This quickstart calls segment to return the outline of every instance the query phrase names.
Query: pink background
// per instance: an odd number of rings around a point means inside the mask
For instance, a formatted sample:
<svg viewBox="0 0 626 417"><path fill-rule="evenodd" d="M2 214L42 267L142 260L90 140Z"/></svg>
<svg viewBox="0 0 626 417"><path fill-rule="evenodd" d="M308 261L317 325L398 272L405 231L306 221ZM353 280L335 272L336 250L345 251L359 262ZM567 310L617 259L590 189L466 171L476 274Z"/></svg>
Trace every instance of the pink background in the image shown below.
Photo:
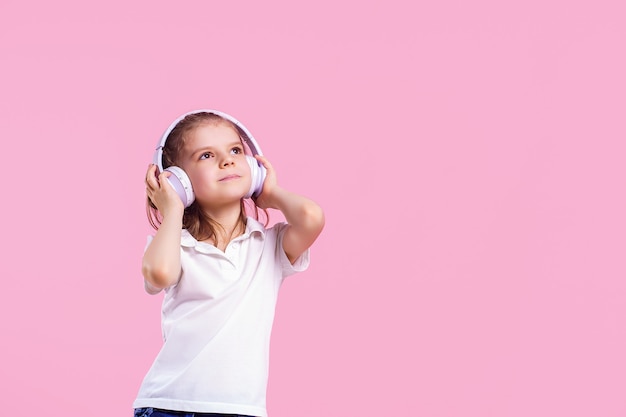
<svg viewBox="0 0 626 417"><path fill-rule="evenodd" d="M144 213L144 174L158 136L178 114L203 106L235 114L255 135L286 188L308 195L325 207L328 226L312 250L312 268L284 284L274 330L268 405L271 417L316 416L419 416L429 417L626 416L626 195L626 28L623 1L362 1L272 2L56 1L23 2L3 0L0 6L0 121L2 132L1 277L1 414L16 417L39 414L90 417L129 416L138 386L160 346L159 297L144 294L139 263L149 228Z"/></svg>

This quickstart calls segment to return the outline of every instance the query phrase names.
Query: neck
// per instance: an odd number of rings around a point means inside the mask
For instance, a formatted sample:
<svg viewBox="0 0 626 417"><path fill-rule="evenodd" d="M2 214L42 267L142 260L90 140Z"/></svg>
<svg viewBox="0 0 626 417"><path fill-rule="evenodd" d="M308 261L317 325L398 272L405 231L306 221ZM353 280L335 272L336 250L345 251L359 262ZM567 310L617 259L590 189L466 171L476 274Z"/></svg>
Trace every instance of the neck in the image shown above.
<svg viewBox="0 0 626 417"><path fill-rule="evenodd" d="M231 205L208 209L204 209L205 213L221 225L224 229L229 230L236 226L239 221L240 216L241 212L241 206L239 201L235 204L231 204Z"/></svg>
<svg viewBox="0 0 626 417"><path fill-rule="evenodd" d="M223 207L218 209L205 210L206 213L221 226L215 229L216 236L208 240L213 244L217 241L217 247L224 250L225 248L231 240L240 235L245 231L245 225L240 221L241 209L240 203L238 201L236 206Z"/></svg>

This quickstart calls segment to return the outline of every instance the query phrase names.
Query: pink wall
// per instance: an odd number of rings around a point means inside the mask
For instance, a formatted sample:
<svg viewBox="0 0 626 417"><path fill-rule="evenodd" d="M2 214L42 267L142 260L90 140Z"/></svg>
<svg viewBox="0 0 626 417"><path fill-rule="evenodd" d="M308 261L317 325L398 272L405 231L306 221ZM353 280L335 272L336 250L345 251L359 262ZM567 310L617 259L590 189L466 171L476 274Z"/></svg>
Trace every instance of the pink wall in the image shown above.
<svg viewBox="0 0 626 417"><path fill-rule="evenodd" d="M2 415L21 417L52 410L52 415L89 417L130 416L135 393L160 344L159 298L143 293L139 262L149 229L144 214L144 173L159 135L174 117L193 108L212 107L232 113L249 127L278 171L281 184L318 200L327 212L327 228L313 249L311 270L287 281L281 294L274 334L269 400L270 417L369 416L472 417L626 416L626 219L626 98L625 9L622 1L500 1L270 2L131 2L114 0L93 5L85 1L37 2L3 1L0 7L0 117L4 184L0 222L3 250L0 354Z"/></svg>

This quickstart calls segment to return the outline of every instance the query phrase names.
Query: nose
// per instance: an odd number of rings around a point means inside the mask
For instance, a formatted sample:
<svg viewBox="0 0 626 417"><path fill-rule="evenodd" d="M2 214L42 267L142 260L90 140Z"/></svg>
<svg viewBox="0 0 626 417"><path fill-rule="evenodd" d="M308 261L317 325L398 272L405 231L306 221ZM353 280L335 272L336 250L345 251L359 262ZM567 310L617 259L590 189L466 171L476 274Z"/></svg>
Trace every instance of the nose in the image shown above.
<svg viewBox="0 0 626 417"><path fill-rule="evenodd" d="M233 155L232 156L229 152L228 154L225 154L222 158L220 166L222 167L226 167L230 165L234 164L234 160Z"/></svg>

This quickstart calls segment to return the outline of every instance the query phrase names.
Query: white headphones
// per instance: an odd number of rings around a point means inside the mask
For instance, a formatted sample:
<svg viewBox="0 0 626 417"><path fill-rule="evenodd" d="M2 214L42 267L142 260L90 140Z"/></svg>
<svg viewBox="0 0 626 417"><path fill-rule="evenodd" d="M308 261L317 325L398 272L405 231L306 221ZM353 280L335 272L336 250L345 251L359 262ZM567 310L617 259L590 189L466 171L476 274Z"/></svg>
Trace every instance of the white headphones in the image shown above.
<svg viewBox="0 0 626 417"><path fill-rule="evenodd" d="M252 135L243 124L233 117L225 113L219 111L207 109L202 109L189 112L182 115L173 122L164 133L159 141L153 157L153 162L158 168L159 172L163 172L163 149L168 137L177 124L187 116L192 114L203 113L210 113L223 118L231 122L235 125L244 133L241 138L251 150L253 155L262 155L261 149ZM170 166L164 170L172 173L167 179L182 200L185 207L189 207L195 199L191 182L184 170L176 166ZM246 154L246 159L250 167L251 173L251 188L244 198L256 197L261 193L266 174L266 169L252 156Z"/></svg>

